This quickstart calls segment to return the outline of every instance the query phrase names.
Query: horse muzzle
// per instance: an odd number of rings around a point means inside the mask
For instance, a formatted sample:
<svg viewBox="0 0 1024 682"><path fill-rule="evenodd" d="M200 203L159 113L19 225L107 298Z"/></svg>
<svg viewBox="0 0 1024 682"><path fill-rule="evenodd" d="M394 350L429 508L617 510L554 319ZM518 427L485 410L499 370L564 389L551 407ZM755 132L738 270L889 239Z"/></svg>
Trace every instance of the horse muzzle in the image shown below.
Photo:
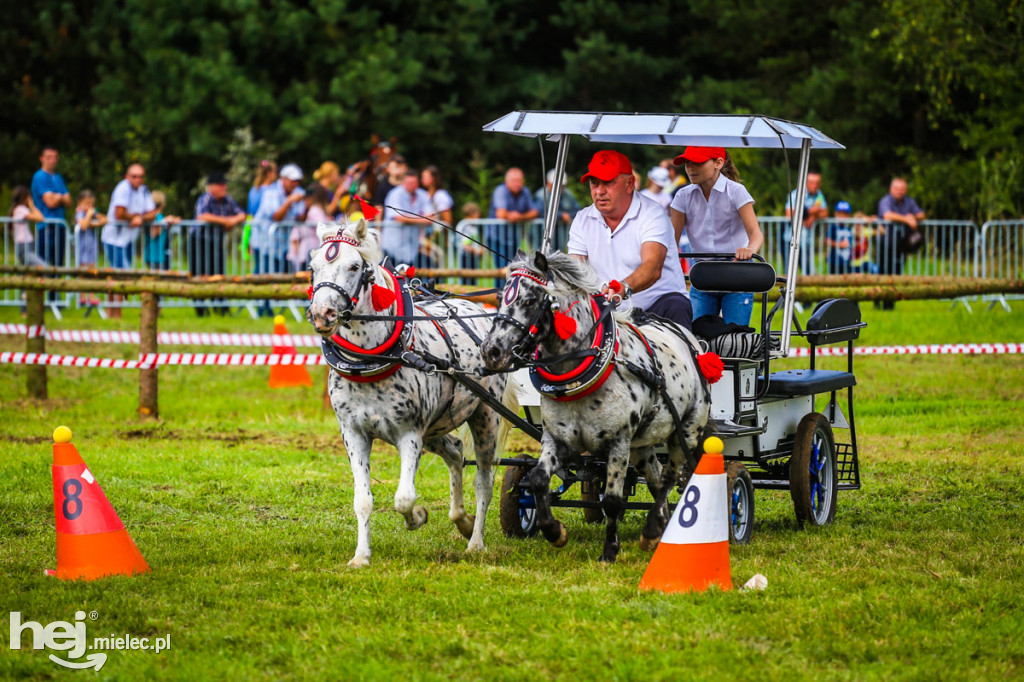
<svg viewBox="0 0 1024 682"><path fill-rule="evenodd" d="M341 319L337 311L333 308L321 305L311 304L306 311L306 317L317 333L326 336L333 334L336 330Z"/></svg>
<svg viewBox="0 0 1024 682"><path fill-rule="evenodd" d="M492 339L487 337L481 347L481 357L487 369L493 371L504 371L511 368L513 358L511 354Z"/></svg>

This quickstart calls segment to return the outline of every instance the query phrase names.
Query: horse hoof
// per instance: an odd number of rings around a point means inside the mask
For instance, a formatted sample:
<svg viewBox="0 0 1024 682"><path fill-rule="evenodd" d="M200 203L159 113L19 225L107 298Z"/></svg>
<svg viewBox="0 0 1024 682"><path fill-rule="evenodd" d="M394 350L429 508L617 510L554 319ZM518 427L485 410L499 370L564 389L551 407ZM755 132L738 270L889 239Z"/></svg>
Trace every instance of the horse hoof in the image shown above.
<svg viewBox="0 0 1024 682"><path fill-rule="evenodd" d="M485 550L484 542L480 541L472 542L472 540L467 547L466 552L468 554L482 552Z"/></svg>
<svg viewBox="0 0 1024 682"><path fill-rule="evenodd" d="M459 519L455 520L455 524L460 533L468 540L472 538L476 518L475 515L464 515Z"/></svg>
<svg viewBox="0 0 1024 682"><path fill-rule="evenodd" d="M370 562L369 557L365 556L356 556L348 562L348 567L354 569L363 568L368 566Z"/></svg>
<svg viewBox="0 0 1024 682"><path fill-rule="evenodd" d="M556 540L551 543L554 547L559 548L564 547L567 543L568 538L566 529L564 525L559 521L560 535Z"/></svg>
<svg viewBox="0 0 1024 682"><path fill-rule="evenodd" d="M660 537L651 539L646 537L641 537L639 544L641 550L648 552L653 552L657 547L660 542Z"/></svg>
<svg viewBox="0 0 1024 682"><path fill-rule="evenodd" d="M411 520L406 520L406 526L407 530L416 530L425 524L428 519L428 511L422 506L416 505L412 511Z"/></svg>

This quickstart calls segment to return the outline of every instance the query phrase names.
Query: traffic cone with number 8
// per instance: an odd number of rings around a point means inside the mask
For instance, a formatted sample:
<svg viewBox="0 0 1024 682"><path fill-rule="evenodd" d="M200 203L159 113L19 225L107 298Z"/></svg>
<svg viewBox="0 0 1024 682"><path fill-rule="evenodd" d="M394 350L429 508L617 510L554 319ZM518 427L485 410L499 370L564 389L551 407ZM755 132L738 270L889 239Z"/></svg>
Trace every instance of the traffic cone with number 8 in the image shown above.
<svg viewBox="0 0 1024 682"><path fill-rule="evenodd" d="M705 452L679 501L640 583L640 589L652 589L668 592L702 591L712 584L726 590L732 588L729 559L728 488L722 453L724 445L720 439L712 437L705 440L704 446Z"/></svg>
<svg viewBox="0 0 1024 682"><path fill-rule="evenodd" d="M79 579L90 580L109 575L127 575L151 571L94 477L71 442L72 433L67 427L61 426L54 430L53 461L53 479L57 542L57 569L45 572L62 579Z"/></svg>

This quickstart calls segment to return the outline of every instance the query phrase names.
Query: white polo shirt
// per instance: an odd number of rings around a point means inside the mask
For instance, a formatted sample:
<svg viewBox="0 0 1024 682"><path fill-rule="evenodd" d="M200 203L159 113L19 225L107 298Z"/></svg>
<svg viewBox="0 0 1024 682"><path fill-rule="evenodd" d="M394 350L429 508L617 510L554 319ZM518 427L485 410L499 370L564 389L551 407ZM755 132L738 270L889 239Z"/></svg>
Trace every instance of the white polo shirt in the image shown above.
<svg viewBox="0 0 1024 682"><path fill-rule="evenodd" d="M593 205L578 212L571 225L568 242L568 254L586 256L600 279L606 281L623 279L633 273L641 264L641 245L646 242L655 242L666 247L667 251L660 278L648 289L633 294L632 302L636 307L647 308L656 300L667 293L681 293L687 296L685 279L680 264L672 226L663 207L654 201L634 192L630 205L614 233L608 226L603 217Z"/></svg>
<svg viewBox="0 0 1024 682"><path fill-rule="evenodd" d="M738 213L741 207L754 201L744 185L733 181L720 174L707 200L697 184L688 184L677 191L669 207L686 215L685 233L689 238L692 250L697 253L734 253L737 249L748 245L749 239Z"/></svg>

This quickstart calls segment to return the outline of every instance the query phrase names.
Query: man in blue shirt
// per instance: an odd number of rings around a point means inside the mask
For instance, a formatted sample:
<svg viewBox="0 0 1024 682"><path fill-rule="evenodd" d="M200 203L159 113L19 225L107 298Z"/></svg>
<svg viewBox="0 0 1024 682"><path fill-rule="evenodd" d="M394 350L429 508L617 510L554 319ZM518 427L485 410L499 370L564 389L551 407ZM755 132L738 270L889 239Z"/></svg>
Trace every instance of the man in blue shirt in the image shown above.
<svg viewBox="0 0 1024 682"><path fill-rule="evenodd" d="M919 221L925 220L925 214L915 200L907 195L907 184L904 178L897 177L892 180L888 194L879 201L877 213L879 220L891 222L892 226L879 241L879 266L880 274L902 274L904 255L899 252L899 245L907 230L919 230Z"/></svg>
<svg viewBox="0 0 1024 682"><path fill-rule="evenodd" d="M522 223L536 219L540 213L533 201L530 190L526 187L523 173L521 169L513 167L506 172L505 181L494 190L488 218L506 220L508 225L489 225L484 228L485 244L502 256L496 258L495 267L504 267L511 261L522 239ZM504 287L504 280L496 280L496 287L500 288Z"/></svg>
<svg viewBox="0 0 1024 682"><path fill-rule="evenodd" d="M406 173L400 185L395 187L386 195L383 219L387 224L382 227L382 248L392 261L392 266L401 263L423 267L424 261L418 257L420 242L426 235L425 226L432 222L427 218L434 215L434 207L429 194L419 186L419 173L411 168Z"/></svg>
<svg viewBox="0 0 1024 682"><path fill-rule="evenodd" d="M233 229L245 221L246 214L237 203L234 198L227 193L227 180L222 173L213 173L208 176L206 187L207 191L198 200L195 207L195 220L206 224L190 226L188 234L188 263L190 274L195 275L224 275L224 233ZM206 308L196 307L197 315L202 316L208 312ZM229 310L224 306L219 306L218 311L222 316Z"/></svg>
<svg viewBox="0 0 1024 682"><path fill-rule="evenodd" d="M827 219L829 212L828 203L821 189L821 174L811 171L807 176L804 203L803 228L799 253L800 273L805 274L814 274L813 249L813 229L815 221ZM782 251L784 268L788 273L788 263L792 230L791 224L787 223L783 232L781 245ZM792 218L793 208L797 195L797 190L793 189L787 200L786 211L786 218Z"/></svg>
<svg viewBox="0 0 1024 682"><path fill-rule="evenodd" d="M63 177L55 172L59 159L59 153L55 147L47 146L42 150L40 158L41 168L34 174L31 184L31 191L33 202L47 220L57 220L62 221L66 219L65 209L70 206L71 199ZM65 266L66 248L68 233L66 225L62 222L44 222L39 225L36 247L38 255L49 265Z"/></svg>
<svg viewBox="0 0 1024 682"><path fill-rule="evenodd" d="M278 181L266 187L263 192L257 212L253 218L250 245L254 258L256 274L265 273L287 273L285 258L287 253L290 227L279 226L272 242L270 232L271 226L275 223L300 221L305 212L304 196L306 192L299 186L304 174L296 164L288 164L280 169Z"/></svg>

